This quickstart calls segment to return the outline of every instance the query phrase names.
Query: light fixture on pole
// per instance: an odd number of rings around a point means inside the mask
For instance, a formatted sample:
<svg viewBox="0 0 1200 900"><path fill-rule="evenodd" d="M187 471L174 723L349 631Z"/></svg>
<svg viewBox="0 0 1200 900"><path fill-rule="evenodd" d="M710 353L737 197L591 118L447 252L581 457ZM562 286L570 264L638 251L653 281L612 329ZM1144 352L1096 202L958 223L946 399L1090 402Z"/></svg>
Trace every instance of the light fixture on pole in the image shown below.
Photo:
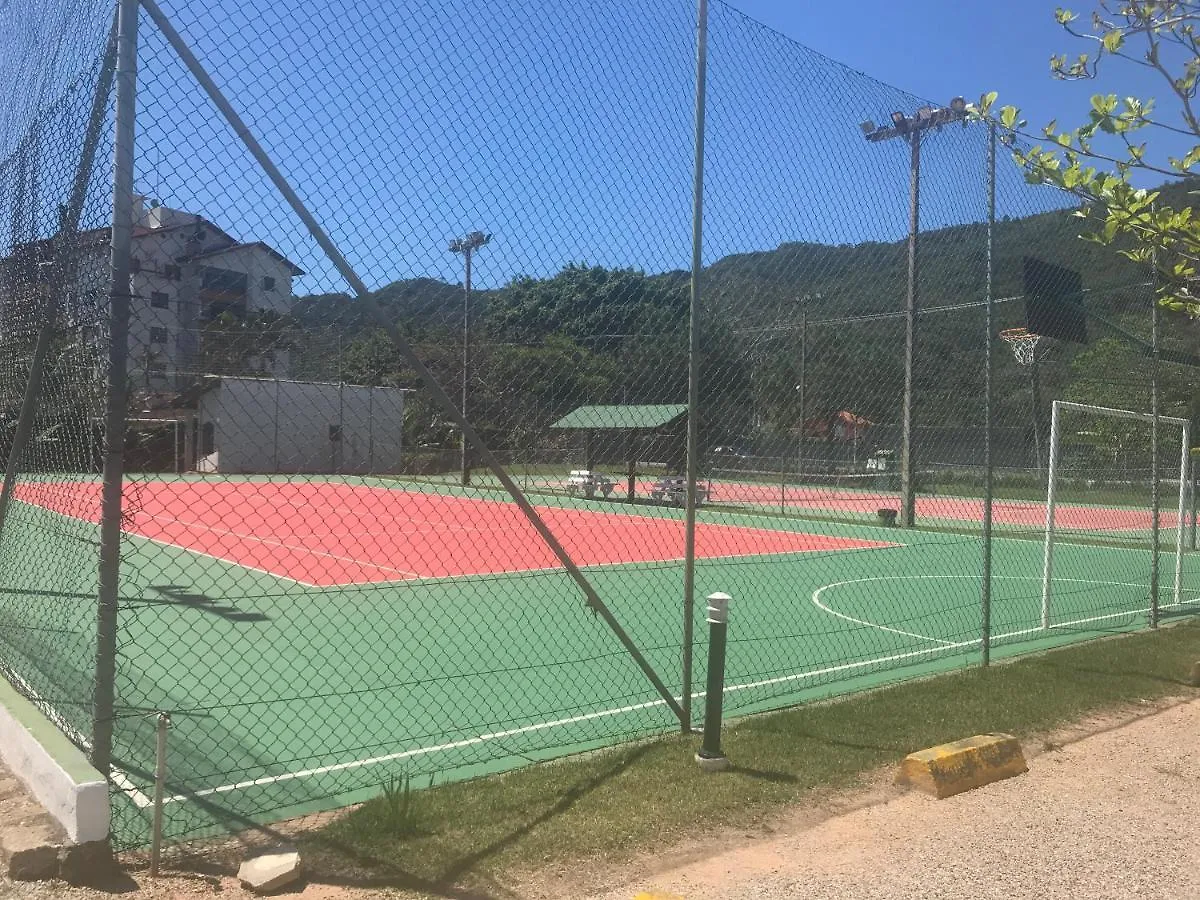
<svg viewBox="0 0 1200 900"><path fill-rule="evenodd" d="M866 140L873 143L901 137L910 145L910 213L909 222L905 352L900 471L901 505L899 518L902 526L913 527L915 517L915 499L913 434L913 374L918 303L918 257L920 165L920 147L923 135L928 131L955 122L966 122L967 102L961 97L954 97L947 107L921 106L912 117L898 111L890 115L890 126L877 126L871 121L862 122L860 127Z"/></svg>
<svg viewBox="0 0 1200 900"><path fill-rule="evenodd" d="M460 238L453 239L449 245L449 251L463 254L465 267L462 322L463 331L461 393L461 411L465 419L468 409L468 389L470 366L469 316L472 285L472 258L475 251L490 242L492 235L477 231L473 231ZM468 446L465 435L460 435L461 445L461 483L467 486L470 482L471 471Z"/></svg>

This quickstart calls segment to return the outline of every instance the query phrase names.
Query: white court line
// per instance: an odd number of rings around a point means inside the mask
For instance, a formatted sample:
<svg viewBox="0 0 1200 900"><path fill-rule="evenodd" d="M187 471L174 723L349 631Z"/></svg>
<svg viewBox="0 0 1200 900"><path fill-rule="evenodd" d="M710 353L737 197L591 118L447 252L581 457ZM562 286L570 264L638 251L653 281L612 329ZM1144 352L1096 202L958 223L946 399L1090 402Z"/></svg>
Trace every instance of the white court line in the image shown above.
<svg viewBox="0 0 1200 900"><path fill-rule="evenodd" d="M562 726L666 705L662 699L533 724L503 731L495 732L444 744L414 749L376 757L270 776L202 790L184 795L176 795L168 798L163 802L179 802L195 797L200 797L338 771L342 771L395 760L416 757ZM857 662L843 664L751 682L726 686L725 691L731 693L875 666L885 663L931 655L948 650L965 648L982 642L979 638L958 642L948 642L938 638L902 631L838 613L819 602L819 595L828 588L859 582L904 579L965 579L980 578L976 575L931 575L927 576L896 576L861 579L826 585L814 592L812 601L825 612L863 626L891 632L935 643L939 646L904 652ZM114 769L112 774L113 782L126 791L141 809L152 805L150 800L134 786L124 774ZM1148 612L1148 608L1108 615L1091 617L1055 624L1051 628L1063 628ZM1141 588L1147 585L1063 578L1058 581ZM1043 631L1040 626L992 636L997 641ZM178 545L137 535L147 540L190 552L197 552ZM834 552L848 552L883 549L876 546L835 550L827 548ZM1028 576L992 576L998 580L1038 580ZM669 517L638 515L632 517L655 520L679 521ZM1000 539L1028 542L1032 539L1001 537ZM704 698L706 691L693 692L693 698ZM787 533L792 533L790 529L762 529ZM817 551L785 551L777 555ZM585 511L593 515L611 515L598 511ZM1177 605L1183 605L1200 602L1197 598ZM884 546L896 547L921 545L893 544ZM398 582L379 582L370 586L379 586ZM1172 608L1177 604L1166 604L1159 608ZM230 560L221 560L236 565L242 565ZM753 558L738 554L735 558ZM347 585L334 585L326 587L344 587ZM551 570L529 570L534 571L555 571Z"/></svg>
<svg viewBox="0 0 1200 900"><path fill-rule="evenodd" d="M122 534L162 546L208 558L228 565L232 565L309 588L319 588L319 586L253 566L240 563L202 551L189 548L176 543L146 536L136 531L126 530L123 524ZM55 514L95 528L99 527L98 523L78 516L38 504L15 496L16 501L41 511Z"/></svg>
<svg viewBox="0 0 1200 900"><path fill-rule="evenodd" d="M368 758L253 779L166 798L165 803L183 802L190 799L269 785L339 771L345 771L391 761L414 758L520 735L641 710L667 706L664 700L655 700L494 732L443 744L417 748ZM793 674L726 686L727 694L877 666L885 663L920 658L981 643L981 639L953 642L907 632L897 632L940 645L860 661L835 665ZM1051 629L1059 629L1147 612L1149 608L1074 620L1050 625ZM1061 582L1142 588L1146 585L1115 582L1062 578ZM997 641L1044 631L1040 626L992 636L992 640ZM974 575L925 576L891 576L890 579L933 578L980 578ZM992 576L998 580L1040 581L1031 576ZM828 588L857 582L848 581L823 586L813 593L815 597ZM853 620L864 626L892 630L874 623ZM889 580L889 576L856 580L862 582ZM705 698L707 691L697 691L692 694L693 699ZM1200 597L1177 605L1200 603ZM817 603L823 611L838 615L825 606ZM1177 604L1169 604L1159 608L1171 608Z"/></svg>
<svg viewBox="0 0 1200 900"><path fill-rule="evenodd" d="M418 577L420 578L361 583L351 583L325 586L320 589L346 588L350 587L377 588L399 585L413 586L444 581L491 580L499 576L523 576L544 573L566 573L565 569L560 565L545 567L506 570L497 572L476 572L461 574ZM697 557L698 564L728 560L762 561L769 557L799 556L817 553L830 553L847 554L907 547L912 545L875 541L870 546L854 547L821 547L817 548L773 551L765 553L743 553L715 556ZM684 562L685 557L669 557L642 560L598 562L578 565L583 571L610 570L631 566L659 566ZM792 532L785 531L777 533L827 537L834 541L839 538L805 532ZM853 541L866 540L857 538L846 538Z"/></svg>
<svg viewBox="0 0 1200 900"><path fill-rule="evenodd" d="M419 748L358 760L270 776L202 790L183 795L175 795L164 799L164 803L171 803L253 787L263 786L306 777L431 754L474 745L518 735L665 705L664 700L655 700L506 730L489 733L444 744Z"/></svg>
<svg viewBox="0 0 1200 900"><path fill-rule="evenodd" d="M885 578L871 578L848 581L831 584L819 589L813 594L811 601L821 610L836 617L852 623L885 631L904 636L912 637L949 646L953 646L951 642L895 628L856 618L829 608L818 598L826 588L843 586L849 584L868 581L889 580Z"/></svg>
<svg viewBox="0 0 1200 900"><path fill-rule="evenodd" d="M275 546L302 554L327 558L346 563L350 563L363 567L415 578L421 577L418 573L378 564L370 563L357 559L301 546L292 545L279 540L258 536L253 533L246 533L195 522L186 521L176 516L166 516L143 511L136 513L151 519L177 523L189 528L195 528L215 534L229 535L241 540ZM229 560L235 565L241 565L235 561Z"/></svg>
<svg viewBox="0 0 1200 900"><path fill-rule="evenodd" d="M980 575L915 575L877 576L828 584L814 591L810 601L824 611L857 624L905 635L941 645L948 649L967 647L982 643L982 638L976 638L965 641L949 642L933 637L910 632L903 632L872 622L843 615L829 608L820 601L820 596L826 589L859 583L904 580L970 579L982 580ZM1050 629L1059 629L1150 612L1150 607L1115 613L1088 617L1051 624ZM1146 589L1149 585L1143 584L1069 578L1055 578L1057 583L1073 583ZM990 640L1001 640L1046 631L1041 625L1035 627L992 635ZM1039 581L1035 576L994 576L993 580ZM1177 604L1160 604L1160 610L1200 602L1200 597ZM923 652L936 652L937 648L931 648Z"/></svg>

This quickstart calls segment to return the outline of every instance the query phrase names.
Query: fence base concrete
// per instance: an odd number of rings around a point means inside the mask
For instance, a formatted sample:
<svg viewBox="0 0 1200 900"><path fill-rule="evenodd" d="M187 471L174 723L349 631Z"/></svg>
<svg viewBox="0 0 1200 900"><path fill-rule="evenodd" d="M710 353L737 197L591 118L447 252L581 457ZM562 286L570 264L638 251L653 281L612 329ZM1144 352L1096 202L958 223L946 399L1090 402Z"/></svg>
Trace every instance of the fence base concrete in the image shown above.
<svg viewBox="0 0 1200 900"><path fill-rule="evenodd" d="M52 817L61 824L71 842L81 844L107 840L110 822L109 787L102 775L92 767L82 752L69 741L48 718L0 677L0 757L17 778L21 780Z"/></svg>

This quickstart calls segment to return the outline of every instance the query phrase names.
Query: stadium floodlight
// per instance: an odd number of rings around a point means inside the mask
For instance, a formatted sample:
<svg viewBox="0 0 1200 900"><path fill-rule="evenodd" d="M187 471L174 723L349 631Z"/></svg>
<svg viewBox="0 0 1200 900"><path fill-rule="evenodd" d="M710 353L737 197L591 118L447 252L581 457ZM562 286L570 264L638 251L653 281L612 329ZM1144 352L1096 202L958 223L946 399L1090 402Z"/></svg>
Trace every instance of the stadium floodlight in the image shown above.
<svg viewBox="0 0 1200 900"><path fill-rule="evenodd" d="M472 286L472 263L473 253L490 242L492 235L477 231L472 231L464 236L450 241L449 246L450 253L463 254L465 269L462 320L463 332L461 393L461 411L465 418L467 414L469 371L470 366L469 311ZM471 471L468 448L465 433L461 437L461 483L467 486L470 482Z"/></svg>
<svg viewBox="0 0 1200 900"><path fill-rule="evenodd" d="M450 252L468 254L490 242L492 235L477 231L469 233L461 238L456 238L451 241L449 245Z"/></svg>
<svg viewBox="0 0 1200 900"><path fill-rule="evenodd" d="M915 486L913 478L913 460L912 439L914 346L918 300L917 269L917 250L919 223L920 146L924 132L932 128L939 129L949 122L966 120L966 101L958 95L950 101L949 107L920 106L912 117L899 110L890 114L891 126L868 132L863 128L865 139L873 143L902 137L911 147L910 182L910 224L908 242L908 285L906 311L905 372L900 463L901 499L900 524L911 528L915 515Z"/></svg>
<svg viewBox="0 0 1200 900"><path fill-rule="evenodd" d="M864 135L869 137L871 135L877 130L877 128L873 120L865 120L859 125Z"/></svg>

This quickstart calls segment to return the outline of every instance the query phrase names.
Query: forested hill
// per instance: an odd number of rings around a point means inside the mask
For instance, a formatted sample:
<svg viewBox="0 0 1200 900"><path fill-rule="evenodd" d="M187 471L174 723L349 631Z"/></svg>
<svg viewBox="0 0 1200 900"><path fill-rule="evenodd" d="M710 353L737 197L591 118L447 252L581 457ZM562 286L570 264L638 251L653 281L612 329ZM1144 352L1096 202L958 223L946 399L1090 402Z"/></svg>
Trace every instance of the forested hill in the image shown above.
<svg viewBox="0 0 1200 900"><path fill-rule="evenodd" d="M795 430L800 412L796 395L801 340L806 354L804 418L848 408L877 422L896 421L900 397L908 243L902 240L848 245L786 243L773 250L731 255L709 266L703 274L705 423L708 440L746 442ZM681 402L685 399L689 278L682 272L654 274L573 264L549 278L518 277L502 288L475 292L471 309L475 414L494 441L538 429L583 402ZM922 233L919 258L919 337L916 367L919 411L951 427L982 422L986 229L976 223ZM1024 324L1022 292L1022 257L1031 256L1081 271L1094 339L1120 338L1120 329L1148 335L1150 294L1147 275L1112 249L1079 238L1086 224L1068 210L997 222L994 237L994 294L999 300L995 329ZM364 383L412 384L412 379L349 298L339 295L300 297L292 315L300 332L297 375L316 377L331 375L330 347L313 336L338 331L337 369L346 378ZM427 278L394 282L375 296L446 384L456 385L461 375L462 287ZM1129 358L1088 360L1089 348L1051 345L1042 372L1046 396L1080 395L1082 385L1113 364L1135 370L1143 365L1136 345L1115 350ZM1028 419L1027 373L1001 357L996 372L1001 420L1019 423ZM1183 346L1192 329L1168 322L1172 343ZM1171 203L1186 202L1189 185L1175 185L1169 191ZM1166 393L1177 402L1190 388L1182 382Z"/></svg>

